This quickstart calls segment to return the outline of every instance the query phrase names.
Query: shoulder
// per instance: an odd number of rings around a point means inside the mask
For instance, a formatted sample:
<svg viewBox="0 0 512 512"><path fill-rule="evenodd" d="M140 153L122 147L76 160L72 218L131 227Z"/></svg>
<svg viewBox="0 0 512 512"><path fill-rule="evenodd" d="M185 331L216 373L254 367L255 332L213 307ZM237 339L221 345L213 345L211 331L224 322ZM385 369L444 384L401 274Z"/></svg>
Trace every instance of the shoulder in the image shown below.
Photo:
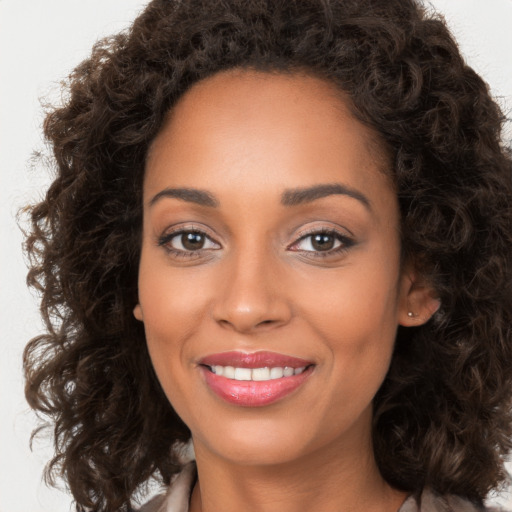
<svg viewBox="0 0 512 512"><path fill-rule="evenodd" d="M419 496L410 496L404 503L398 512L508 512L500 508L481 506L461 497L454 495L440 495L429 489L425 489Z"/></svg>

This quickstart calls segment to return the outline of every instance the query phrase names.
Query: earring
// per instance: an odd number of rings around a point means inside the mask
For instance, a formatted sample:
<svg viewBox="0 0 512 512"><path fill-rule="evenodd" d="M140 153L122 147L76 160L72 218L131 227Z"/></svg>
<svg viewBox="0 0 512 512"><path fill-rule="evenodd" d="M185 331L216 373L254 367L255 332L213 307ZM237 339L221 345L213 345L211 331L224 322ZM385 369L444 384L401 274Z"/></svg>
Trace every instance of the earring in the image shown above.
<svg viewBox="0 0 512 512"><path fill-rule="evenodd" d="M412 312L410 310L407 314L408 317L411 318L415 317L415 314Z"/></svg>

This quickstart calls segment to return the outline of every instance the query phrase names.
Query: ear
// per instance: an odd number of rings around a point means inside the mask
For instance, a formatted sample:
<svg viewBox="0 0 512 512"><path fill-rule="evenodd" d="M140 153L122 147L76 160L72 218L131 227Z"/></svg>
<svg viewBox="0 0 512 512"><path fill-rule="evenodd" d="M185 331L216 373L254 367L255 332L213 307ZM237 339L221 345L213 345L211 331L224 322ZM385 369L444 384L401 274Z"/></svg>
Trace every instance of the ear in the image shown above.
<svg viewBox="0 0 512 512"><path fill-rule="evenodd" d="M143 313L140 304L138 304L134 307L133 312L133 314L136 319L140 321L143 321Z"/></svg>
<svg viewBox="0 0 512 512"><path fill-rule="evenodd" d="M398 323L403 326L410 327L419 326L425 324L437 311L440 307L441 303L432 285L414 269L410 270L405 269L401 279L400 288L400 299L398 317Z"/></svg>

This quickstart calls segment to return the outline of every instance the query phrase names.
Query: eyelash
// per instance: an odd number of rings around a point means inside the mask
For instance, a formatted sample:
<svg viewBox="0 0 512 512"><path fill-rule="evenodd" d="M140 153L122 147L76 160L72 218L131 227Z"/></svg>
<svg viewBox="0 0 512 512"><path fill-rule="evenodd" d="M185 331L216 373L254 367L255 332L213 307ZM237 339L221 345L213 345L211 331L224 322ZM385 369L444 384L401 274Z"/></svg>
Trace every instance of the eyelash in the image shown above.
<svg viewBox="0 0 512 512"><path fill-rule="evenodd" d="M311 229L301 234L297 240L289 248L297 245L302 241L314 235L324 235L331 236L341 243L339 247L325 251L317 251L295 250L298 252L309 255L307 257L321 258L325 258L344 253L354 245L355 241L351 238L333 229L319 228ZM178 258L195 258L200 257L201 253L212 249L185 250L175 249L169 245L172 239L184 234L194 234L203 236L211 241L214 241L204 231L195 227L183 228L162 235L158 240L158 246L164 247L167 252Z"/></svg>
<svg viewBox="0 0 512 512"><path fill-rule="evenodd" d="M164 248L167 252L175 257L180 258L195 258L199 257L201 252L210 249L199 249L195 251L191 251L185 250L175 249L169 245L172 239L180 235L187 234L193 234L202 235L206 238L210 240L212 239L202 230L195 227L184 227L176 230L165 234L159 237L158 241L158 245Z"/></svg>
<svg viewBox="0 0 512 512"><path fill-rule="evenodd" d="M312 251L298 250L297 252L305 253L316 258L325 258L344 253L352 247L355 243L355 242L352 238L333 229L323 228L313 228L303 233L301 233L297 241L293 243L290 247L292 247L298 244L302 241L314 235L325 235L330 236L341 242L339 247L324 251Z"/></svg>

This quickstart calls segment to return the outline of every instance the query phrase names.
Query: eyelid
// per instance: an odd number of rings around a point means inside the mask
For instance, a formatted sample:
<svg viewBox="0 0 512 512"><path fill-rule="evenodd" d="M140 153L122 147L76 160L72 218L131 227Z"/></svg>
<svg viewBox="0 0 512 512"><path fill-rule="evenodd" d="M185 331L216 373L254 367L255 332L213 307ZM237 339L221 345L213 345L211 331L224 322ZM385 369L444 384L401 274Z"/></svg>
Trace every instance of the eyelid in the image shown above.
<svg viewBox="0 0 512 512"><path fill-rule="evenodd" d="M220 248L221 244L211 235L206 227L193 224L189 224L185 225L180 225L173 228L169 228L163 232L163 234L157 237L157 245L164 247L170 252L185 254L196 254L205 251L216 250L218 249L207 248L203 248L193 251L173 248L167 246L172 239L180 234L189 233L197 233L202 235Z"/></svg>
<svg viewBox="0 0 512 512"><path fill-rule="evenodd" d="M346 251L356 243L352 234L348 235L333 227L319 226L317 227L311 228L299 234L295 241L291 245L287 246L289 250L306 254L311 257L319 257L323 258L340 254ZM335 237L340 243L340 245L324 251L296 249L292 249L302 241L316 234L323 234Z"/></svg>
<svg viewBox="0 0 512 512"><path fill-rule="evenodd" d="M166 230L163 234L158 237L157 245L162 247L169 253L175 256L192 258L201 256L212 251L216 251L222 247L209 232L205 226L199 226L195 224L181 225ZM352 234L348 235L340 230L333 227L321 226L316 226L303 231L296 235L295 241L286 248L295 252L306 254L310 257L319 258L324 258L337 255L346 251L356 243ZM194 250L180 249L170 246L171 239L185 233L196 233L202 235L218 247L199 248ZM311 236L321 234L332 236L339 242L339 245L324 251L318 250L293 249L301 242Z"/></svg>

